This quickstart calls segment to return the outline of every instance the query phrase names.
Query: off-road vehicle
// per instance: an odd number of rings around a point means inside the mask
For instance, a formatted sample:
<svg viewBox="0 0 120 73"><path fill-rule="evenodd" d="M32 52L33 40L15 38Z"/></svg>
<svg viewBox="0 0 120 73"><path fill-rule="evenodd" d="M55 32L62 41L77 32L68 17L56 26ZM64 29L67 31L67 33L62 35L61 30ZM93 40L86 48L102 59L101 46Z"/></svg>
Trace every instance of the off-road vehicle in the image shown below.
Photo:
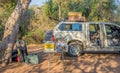
<svg viewBox="0 0 120 73"><path fill-rule="evenodd" d="M90 52L95 53L119 53L120 51L120 26L117 25L117 24L106 22L61 22L54 28L53 32L52 39L56 39L55 40L59 38L63 38L65 41L68 47L66 49L69 54L69 55L73 56L77 56L83 53L92 53Z"/></svg>

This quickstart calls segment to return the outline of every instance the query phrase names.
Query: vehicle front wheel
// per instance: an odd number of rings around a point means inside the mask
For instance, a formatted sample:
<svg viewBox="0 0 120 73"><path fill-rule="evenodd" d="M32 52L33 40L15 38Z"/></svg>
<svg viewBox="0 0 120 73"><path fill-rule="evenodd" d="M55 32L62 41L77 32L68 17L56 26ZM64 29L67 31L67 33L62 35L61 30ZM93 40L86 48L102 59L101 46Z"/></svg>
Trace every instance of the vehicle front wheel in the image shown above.
<svg viewBox="0 0 120 73"><path fill-rule="evenodd" d="M68 54L73 57L76 57L82 54L82 45L81 44L77 42L78 43L74 42L71 42L68 46Z"/></svg>

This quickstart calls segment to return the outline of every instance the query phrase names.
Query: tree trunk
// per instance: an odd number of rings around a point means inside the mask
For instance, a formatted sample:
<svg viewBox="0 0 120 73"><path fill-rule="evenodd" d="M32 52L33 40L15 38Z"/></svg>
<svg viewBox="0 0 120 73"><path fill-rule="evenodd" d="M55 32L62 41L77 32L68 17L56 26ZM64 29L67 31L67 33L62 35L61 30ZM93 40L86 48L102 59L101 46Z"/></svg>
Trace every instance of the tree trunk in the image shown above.
<svg viewBox="0 0 120 73"><path fill-rule="evenodd" d="M58 5L59 9L58 13L59 11L58 15L59 13L59 20L60 22L62 17L61 10L61 0L58 0Z"/></svg>
<svg viewBox="0 0 120 73"><path fill-rule="evenodd" d="M28 7L30 2L32 1L30 0L18 0L18 2L13 12L10 17L9 17L7 22L5 26L4 34L1 45L0 50L0 52L3 52L1 53L0 54L0 58L2 58L2 61L3 65L7 65L9 61L9 60L11 57L13 47L19 30L18 20L21 19L19 18L23 16L26 11Z"/></svg>

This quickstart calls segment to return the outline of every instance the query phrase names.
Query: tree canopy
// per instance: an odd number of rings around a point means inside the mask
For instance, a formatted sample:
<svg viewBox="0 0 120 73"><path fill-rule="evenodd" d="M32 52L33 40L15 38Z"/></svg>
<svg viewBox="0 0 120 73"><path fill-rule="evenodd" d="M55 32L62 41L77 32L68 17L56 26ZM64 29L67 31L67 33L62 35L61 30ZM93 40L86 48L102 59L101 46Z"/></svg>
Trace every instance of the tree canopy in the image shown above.
<svg viewBox="0 0 120 73"><path fill-rule="evenodd" d="M67 18L68 16L68 12L82 12L82 15L86 17L87 21L93 21L110 22L119 22L120 18L120 5L117 1L119 0L68 0L47 0L47 2L40 7L36 6L29 6L29 8L23 17L21 18L20 25L19 37L18 38L23 36L27 38L28 39L26 39L28 43L41 43L42 39L43 41L44 35L44 31L49 29L52 30L54 26L58 23L60 18ZM4 29L5 24L8 18L15 7L17 2L17 0L0 0L0 32L0 40L1 40ZM40 35L35 35L38 33L40 33ZM41 41L38 41L38 39L41 40Z"/></svg>
<svg viewBox="0 0 120 73"><path fill-rule="evenodd" d="M66 1L68 0L62 0L61 2L61 6L62 18L68 17L67 16L68 12L81 12L83 13L83 17L84 15L87 19L87 21L113 21L115 19L114 15L115 15L114 11L117 10L117 6L115 2L115 0L72 0ZM48 0L45 5L43 5L42 9L46 16L51 17L54 19L58 19L59 17L58 18L59 9L58 5L59 5L57 0Z"/></svg>
<svg viewBox="0 0 120 73"><path fill-rule="evenodd" d="M17 0L0 0L0 33L1 37L0 35L0 41L2 39L3 31L4 31L5 23L7 22L8 18L14 9L17 3Z"/></svg>

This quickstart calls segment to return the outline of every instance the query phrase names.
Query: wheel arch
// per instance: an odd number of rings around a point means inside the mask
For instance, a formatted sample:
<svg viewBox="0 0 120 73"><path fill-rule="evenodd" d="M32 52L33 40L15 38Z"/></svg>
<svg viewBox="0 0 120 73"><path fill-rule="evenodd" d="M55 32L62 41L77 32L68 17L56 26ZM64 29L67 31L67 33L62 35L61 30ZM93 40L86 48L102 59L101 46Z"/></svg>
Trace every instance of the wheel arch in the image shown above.
<svg viewBox="0 0 120 73"><path fill-rule="evenodd" d="M72 42L76 42L81 43L81 45L84 49L84 43L80 40L71 40L67 42L67 45L71 43Z"/></svg>

